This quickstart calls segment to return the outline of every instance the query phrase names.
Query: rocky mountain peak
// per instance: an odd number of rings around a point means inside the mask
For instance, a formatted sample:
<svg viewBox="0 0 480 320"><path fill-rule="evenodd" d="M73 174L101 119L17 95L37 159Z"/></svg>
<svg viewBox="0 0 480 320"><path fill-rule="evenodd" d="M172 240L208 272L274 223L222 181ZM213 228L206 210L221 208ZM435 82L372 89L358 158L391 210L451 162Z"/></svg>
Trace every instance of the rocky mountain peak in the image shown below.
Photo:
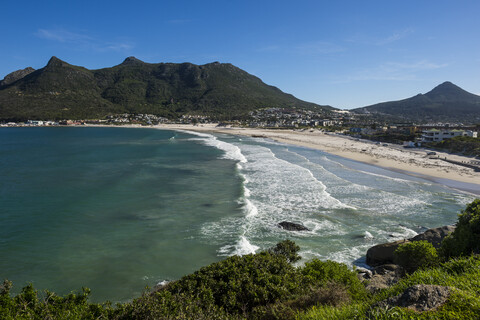
<svg viewBox="0 0 480 320"><path fill-rule="evenodd" d="M5 76L5 78L1 81L0 82L0 86L5 86L10 84L16 81L21 79L31 73L35 71L35 69L31 67L27 67L27 68L15 71Z"/></svg>
<svg viewBox="0 0 480 320"><path fill-rule="evenodd" d="M69 65L69 64L63 61L55 56L52 56L48 62L46 67L58 67L65 66Z"/></svg>
<svg viewBox="0 0 480 320"><path fill-rule="evenodd" d="M141 64L145 63L139 59L135 58L137 57L131 56L129 57L127 57L122 63L122 65L140 64Z"/></svg>

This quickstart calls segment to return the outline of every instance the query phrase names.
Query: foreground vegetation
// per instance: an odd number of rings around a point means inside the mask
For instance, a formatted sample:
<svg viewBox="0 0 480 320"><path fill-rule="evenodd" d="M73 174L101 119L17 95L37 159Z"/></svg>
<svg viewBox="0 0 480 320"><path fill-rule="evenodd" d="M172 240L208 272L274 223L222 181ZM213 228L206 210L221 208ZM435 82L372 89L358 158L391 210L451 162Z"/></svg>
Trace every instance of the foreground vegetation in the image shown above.
<svg viewBox="0 0 480 320"><path fill-rule="evenodd" d="M410 243L396 250L396 257L407 273L396 285L373 294L368 292L355 271L349 270L346 265L330 261L313 260L300 267L294 267L293 263L299 260L299 247L289 240L281 242L271 249L255 254L231 257L203 268L194 273L155 290L147 292L132 301L114 306L108 302L101 304L95 304L88 301L89 290L83 288L82 292L61 297L47 291L42 294L36 291L31 285L24 288L20 294L12 296L10 292L12 284L6 280L0 290L0 319L249 319L479 319L480 308L480 198L469 204L459 218L456 231L446 238L438 252L427 242ZM399 307L379 307L378 302L402 293L405 289L416 284L431 284L451 287L451 293L446 303L436 310L422 313Z"/></svg>

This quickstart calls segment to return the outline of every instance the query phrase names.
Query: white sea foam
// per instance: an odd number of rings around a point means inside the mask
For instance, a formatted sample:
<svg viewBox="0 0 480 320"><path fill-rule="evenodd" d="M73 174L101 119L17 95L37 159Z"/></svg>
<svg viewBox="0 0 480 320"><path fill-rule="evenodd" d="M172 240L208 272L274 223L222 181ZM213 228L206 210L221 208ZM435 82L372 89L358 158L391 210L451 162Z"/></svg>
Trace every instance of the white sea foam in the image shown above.
<svg viewBox="0 0 480 320"><path fill-rule="evenodd" d="M405 226L401 226L399 227L403 230L402 235L404 235L405 238L410 238L416 236L418 233L415 231Z"/></svg>
<svg viewBox="0 0 480 320"><path fill-rule="evenodd" d="M248 161L238 162L236 171L243 181L243 193L239 201L244 215L238 215L214 224L205 225L202 230L207 238L216 240L221 243L218 255L248 254L254 252L260 247L264 249L285 238L286 233L302 247L301 256L308 260L312 258L329 259L349 264L364 255L368 248L377 242L391 241L391 236L406 238L417 234L411 228L397 226L402 221L411 226L412 222L432 215L432 202L439 196L426 189L429 185L389 177L349 168L329 159L320 153L305 151L306 157L301 151L278 144L255 143L245 138L245 143L233 142ZM297 232L285 231L277 226L280 221L299 221L311 231ZM313 246L311 239L318 239Z"/></svg>
<svg viewBox="0 0 480 320"><path fill-rule="evenodd" d="M234 254L237 255L244 255L252 253L254 253L260 248L257 246L253 245L249 242L245 236L241 236L240 239L235 246L235 250Z"/></svg>
<svg viewBox="0 0 480 320"><path fill-rule="evenodd" d="M163 280L157 283L158 288L159 287L162 287L168 284L170 281L166 280Z"/></svg>
<svg viewBox="0 0 480 320"><path fill-rule="evenodd" d="M366 231L364 233L364 239L369 240L371 240L375 238L373 236L370 232Z"/></svg>
<svg viewBox="0 0 480 320"><path fill-rule="evenodd" d="M218 253L222 256L228 256L237 255L241 256L243 255L255 253L259 248L259 247L251 244L245 236L240 236L240 239L233 245L226 245L222 247L218 250Z"/></svg>
<svg viewBox="0 0 480 320"><path fill-rule="evenodd" d="M201 138L199 139L192 138L195 140L198 140L202 142L206 145L214 147L219 149L225 152L224 157L225 159L229 159L238 161L242 163L248 162L247 160L240 150L240 148L232 144L219 140L214 135L190 131L178 130L180 131L194 135L195 135Z"/></svg>
<svg viewBox="0 0 480 320"><path fill-rule="evenodd" d="M252 203L249 199L245 199L245 205L246 217L249 218L253 217L254 216L258 215L258 210L256 206L252 204Z"/></svg>

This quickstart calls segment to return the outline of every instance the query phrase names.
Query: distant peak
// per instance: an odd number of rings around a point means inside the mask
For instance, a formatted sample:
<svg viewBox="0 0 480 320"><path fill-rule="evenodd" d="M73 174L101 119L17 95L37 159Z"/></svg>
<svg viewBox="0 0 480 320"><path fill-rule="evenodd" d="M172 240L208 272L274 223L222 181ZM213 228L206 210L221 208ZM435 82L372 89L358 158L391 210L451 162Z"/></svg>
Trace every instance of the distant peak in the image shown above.
<svg viewBox="0 0 480 320"><path fill-rule="evenodd" d="M129 56L131 57L127 57L123 62L122 65L139 64L139 63L143 64L144 62L140 60L133 56Z"/></svg>
<svg viewBox="0 0 480 320"><path fill-rule="evenodd" d="M51 67L52 66L63 66L68 65L67 63L61 60L55 56L52 56L49 61L48 60L47 66Z"/></svg>
<svg viewBox="0 0 480 320"><path fill-rule="evenodd" d="M464 91L463 89L457 86L451 82L447 81L446 81L432 89L428 94L433 94L431 93L440 94L438 93L442 94L454 92L459 91Z"/></svg>
<svg viewBox="0 0 480 320"><path fill-rule="evenodd" d="M436 87L437 88L445 87L448 88L460 88L454 84L453 83L449 81L446 81Z"/></svg>
<svg viewBox="0 0 480 320"><path fill-rule="evenodd" d="M433 100L452 101L473 101L473 100L477 101L478 96L468 92L456 85L448 81L447 81L437 86L429 92L424 95Z"/></svg>

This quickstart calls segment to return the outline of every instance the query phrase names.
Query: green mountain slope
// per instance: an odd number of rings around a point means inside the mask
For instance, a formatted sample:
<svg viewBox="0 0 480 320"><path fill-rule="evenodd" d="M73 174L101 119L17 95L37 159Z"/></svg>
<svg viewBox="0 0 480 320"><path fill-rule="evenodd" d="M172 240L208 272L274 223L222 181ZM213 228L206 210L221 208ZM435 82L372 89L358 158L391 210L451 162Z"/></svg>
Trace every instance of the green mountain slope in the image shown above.
<svg viewBox="0 0 480 320"><path fill-rule="evenodd" d="M358 113L369 113L390 116L394 116L405 120L417 122L440 121L448 122L457 121L467 123L475 123L480 121L480 96L472 94L449 82L444 82L426 94L419 94L413 97L407 99L376 104L351 110Z"/></svg>
<svg viewBox="0 0 480 320"><path fill-rule="evenodd" d="M188 113L208 115L219 118L230 118L244 115L253 110L266 107L292 107L322 110L332 110L330 106L320 106L300 100L264 83L258 78L230 64L212 63L204 65L164 63L153 64L145 63L133 57L127 58L122 64L109 68L90 70L69 64L53 56L46 66L6 85L0 85L0 118L5 120L87 118L95 118L114 113L149 113L173 117Z"/></svg>

